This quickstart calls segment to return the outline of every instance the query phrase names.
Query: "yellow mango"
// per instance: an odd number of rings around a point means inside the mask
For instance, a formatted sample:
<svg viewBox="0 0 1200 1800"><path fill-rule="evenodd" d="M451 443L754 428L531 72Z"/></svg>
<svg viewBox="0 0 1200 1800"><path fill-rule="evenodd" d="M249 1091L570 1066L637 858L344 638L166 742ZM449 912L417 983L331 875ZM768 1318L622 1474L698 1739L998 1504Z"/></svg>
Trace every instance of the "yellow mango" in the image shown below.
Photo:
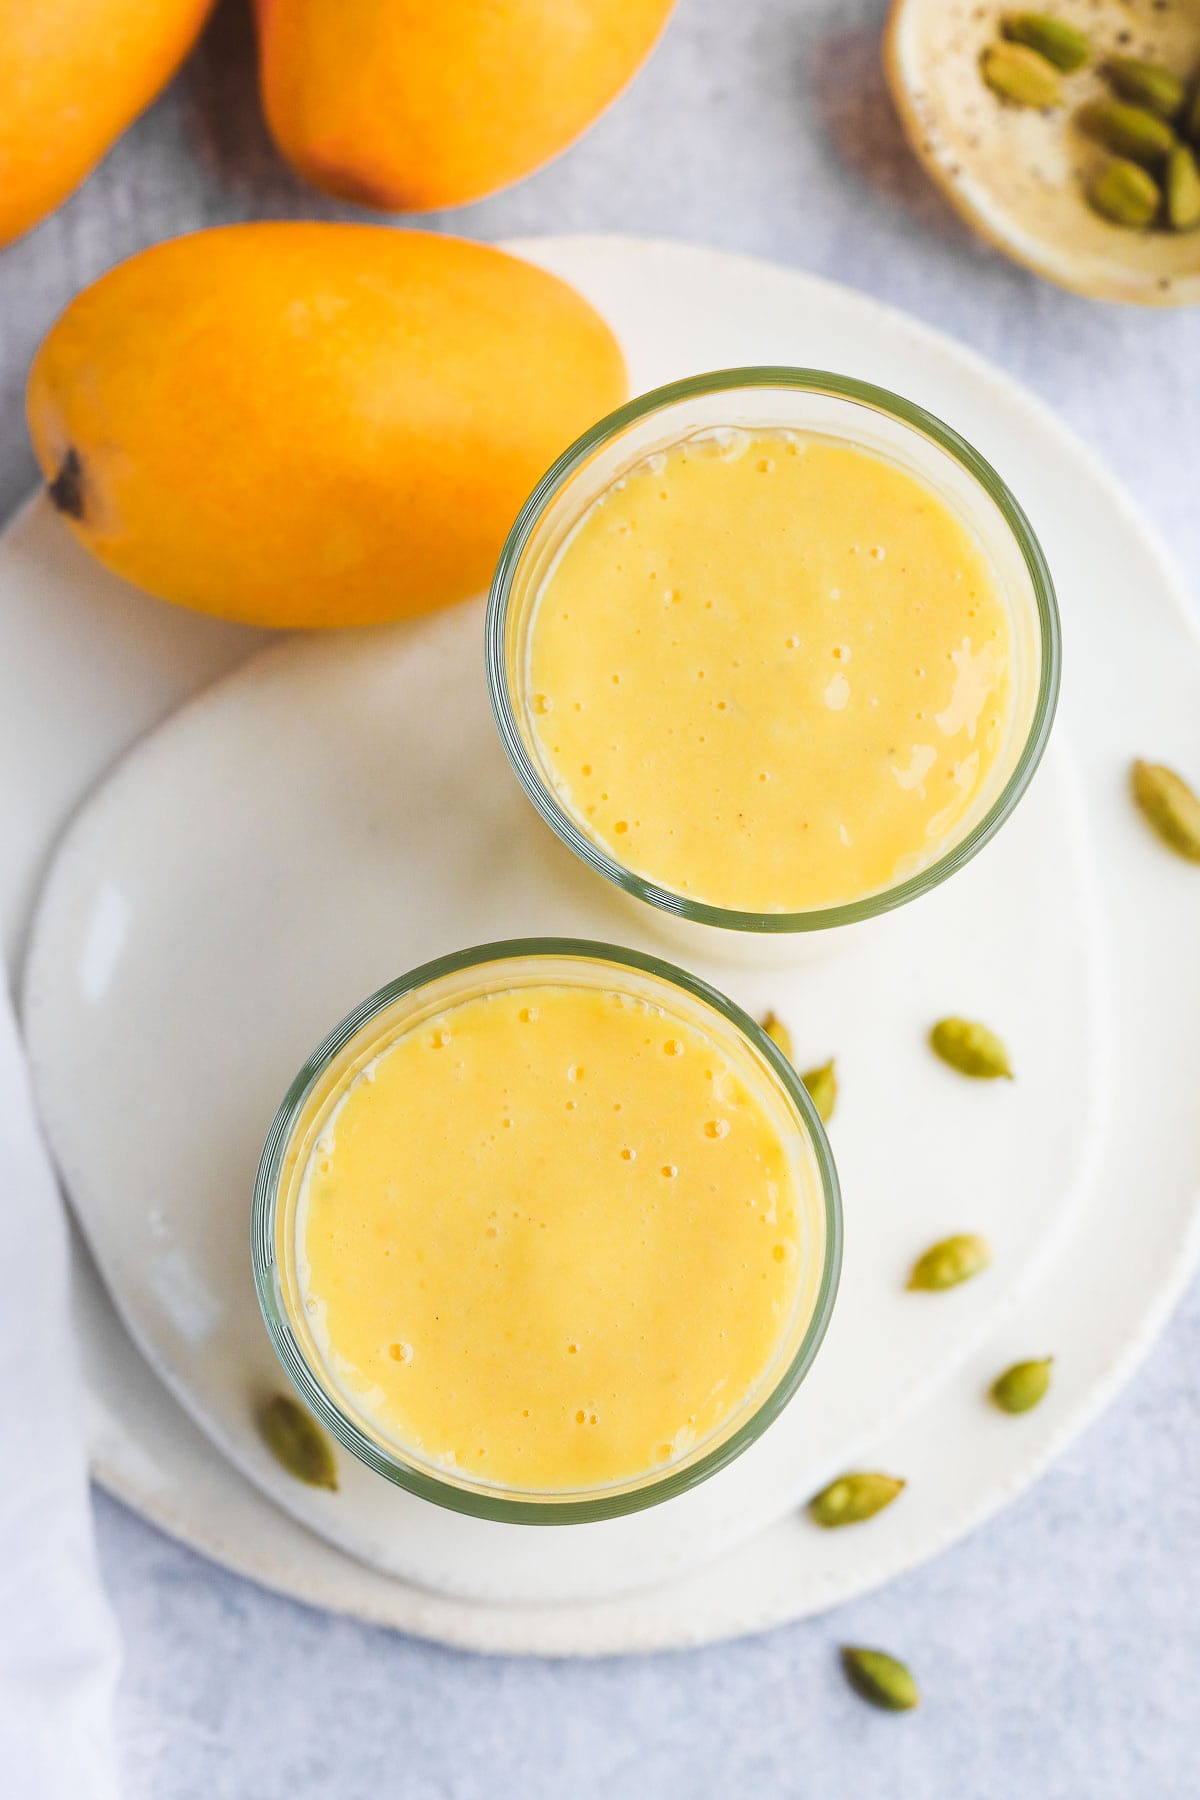
<svg viewBox="0 0 1200 1800"><path fill-rule="evenodd" d="M166 83L193 44L213 0L0 0L0 247L18 237L60 204L81 182Z"/></svg>
<svg viewBox="0 0 1200 1800"><path fill-rule="evenodd" d="M459 206L510 185L558 155L589 126L627 84L650 52L673 7L674 0L425 0L256 0L264 110L279 148L300 173L323 190L383 210L420 211Z"/></svg>
<svg viewBox="0 0 1200 1800"><path fill-rule="evenodd" d="M625 396L622 352L602 318L568 285L526 262L475 242L378 226L296 222L236 225L204 231L154 246L110 271L71 303L36 352L26 404L33 444L55 505L97 559L131 582L171 602L233 619L273 626L333 626L393 619L464 598L485 586L518 507L557 453Z"/></svg>

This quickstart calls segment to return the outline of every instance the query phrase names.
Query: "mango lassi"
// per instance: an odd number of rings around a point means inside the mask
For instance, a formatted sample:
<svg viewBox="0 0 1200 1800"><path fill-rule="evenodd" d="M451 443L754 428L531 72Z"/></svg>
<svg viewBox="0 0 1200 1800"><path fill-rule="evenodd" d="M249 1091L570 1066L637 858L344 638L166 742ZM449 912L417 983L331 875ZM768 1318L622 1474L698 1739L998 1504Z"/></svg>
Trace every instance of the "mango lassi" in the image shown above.
<svg viewBox="0 0 1200 1800"><path fill-rule="evenodd" d="M884 455L820 434L758 428L700 432L636 462L592 501L541 578L524 645L524 706L547 784L571 817L616 863L673 893L728 910L793 913L836 906L888 889L928 865L967 829L1009 740L1013 711L1013 631L1004 595L982 546L957 511L930 486Z"/></svg>
<svg viewBox="0 0 1200 1800"><path fill-rule="evenodd" d="M810 1140L776 1074L726 1020L710 1032L701 1013L620 984L620 972L606 967L591 981L529 979L461 997L386 1036L324 1099L309 1131L284 1229L290 1236L296 1306L324 1382L373 1438L435 1474L537 1495L595 1491L660 1473L726 1438L782 1377L813 1314L827 1250L820 1180Z"/></svg>

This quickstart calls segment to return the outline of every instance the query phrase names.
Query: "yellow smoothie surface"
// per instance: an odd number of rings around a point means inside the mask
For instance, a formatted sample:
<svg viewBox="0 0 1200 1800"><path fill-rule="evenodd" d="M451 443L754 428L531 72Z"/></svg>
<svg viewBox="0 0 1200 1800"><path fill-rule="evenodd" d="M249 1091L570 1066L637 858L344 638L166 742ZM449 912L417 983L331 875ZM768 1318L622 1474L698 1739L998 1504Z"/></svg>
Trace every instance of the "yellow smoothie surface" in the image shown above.
<svg viewBox="0 0 1200 1800"><path fill-rule="evenodd" d="M801 911L843 904L887 888L922 869L958 838L1007 739L1012 708L1012 628L1007 606L982 548L958 514L925 483L880 455L832 439L777 431L732 431L689 438L633 467L593 503L560 551L537 596L528 632L526 672L529 720L554 792L582 829L617 862L668 890L718 907L756 912Z"/></svg>
<svg viewBox="0 0 1200 1800"><path fill-rule="evenodd" d="M657 1471L715 1437L786 1364L813 1308L824 1248L806 1139L754 1059L727 1056L697 1025L633 995L556 981L470 996L391 1040L353 1080L324 1121L303 1175L295 1218L295 1268L308 1326L330 1381L382 1438L423 1462L483 1482L545 1492L605 1487Z"/></svg>

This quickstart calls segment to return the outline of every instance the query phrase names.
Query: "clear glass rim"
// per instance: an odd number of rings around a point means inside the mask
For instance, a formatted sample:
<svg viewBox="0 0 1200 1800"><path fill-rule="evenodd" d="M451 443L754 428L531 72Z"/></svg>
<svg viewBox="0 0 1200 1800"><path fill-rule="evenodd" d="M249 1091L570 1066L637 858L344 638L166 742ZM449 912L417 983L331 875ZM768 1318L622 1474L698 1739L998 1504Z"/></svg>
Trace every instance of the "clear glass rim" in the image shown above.
<svg viewBox="0 0 1200 1800"><path fill-rule="evenodd" d="M493 1521L549 1525L583 1523L633 1513L687 1491L728 1465L754 1442L788 1404L811 1367L829 1324L840 1277L843 1233L840 1186L828 1138L814 1104L796 1070L754 1019L706 981L654 956L592 940L541 937L490 942L427 962L379 989L346 1016L307 1060L290 1085L270 1129L255 1176L251 1221L251 1258L257 1296L266 1327L284 1371L306 1405L347 1449L379 1474L417 1496L456 1511ZM397 1001L443 976L505 960L573 958L611 963L654 976L715 1009L750 1041L779 1079L812 1145L821 1185L825 1234L823 1269L811 1316L794 1356L747 1420L711 1451L685 1467L666 1471L628 1490L545 1497L463 1488L383 1450L342 1410L311 1369L296 1340L277 1291L275 1242L280 1180L285 1154L310 1094L331 1060L373 1019Z"/></svg>
<svg viewBox="0 0 1200 1800"><path fill-rule="evenodd" d="M501 552L489 594L485 630L486 671L491 706L506 754L526 794L554 833L589 866L630 895L684 919L729 930L781 934L814 931L853 923L886 913L935 888L973 858L990 841L1015 809L1041 761L1054 719L1061 677L1061 628L1054 587L1045 555L1024 511L998 472L954 429L916 403L876 385L818 369L765 365L719 370L676 381L646 393L604 417L563 452L538 483L519 512ZM739 389L769 387L819 393L870 406L921 432L956 459L987 493L1011 530L1028 572L1036 601L1041 658L1038 691L1026 739L1011 775L991 807L963 839L919 872L884 890L838 906L792 912L758 912L724 908L674 893L623 865L589 837L556 798L527 754L507 678L505 638L510 600L520 559L545 508L568 480L599 448L640 420L679 401Z"/></svg>

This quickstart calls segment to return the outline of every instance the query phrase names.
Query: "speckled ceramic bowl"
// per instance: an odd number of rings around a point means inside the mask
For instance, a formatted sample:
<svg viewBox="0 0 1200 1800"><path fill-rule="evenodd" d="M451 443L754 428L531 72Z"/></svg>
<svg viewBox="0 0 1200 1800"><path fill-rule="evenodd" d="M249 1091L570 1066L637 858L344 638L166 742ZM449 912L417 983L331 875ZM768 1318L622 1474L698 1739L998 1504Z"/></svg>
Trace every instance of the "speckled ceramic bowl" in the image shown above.
<svg viewBox="0 0 1200 1800"><path fill-rule="evenodd" d="M1047 112L1005 104L980 77L980 53L999 36L1002 18L1014 8L996 0L893 0L884 45L885 70L907 135L932 179L973 227L1012 258L1058 284L1094 298L1147 305L1170 306L1200 303L1200 232L1134 231L1112 225L1092 210L1083 194L1090 173L1106 155L1075 123L1078 106L1111 91L1100 70L1105 58L1116 55L1156 60L1189 78L1200 71L1200 0L1047 0L1044 10L1084 30L1096 52L1089 67L1063 78L1065 105Z"/></svg>

